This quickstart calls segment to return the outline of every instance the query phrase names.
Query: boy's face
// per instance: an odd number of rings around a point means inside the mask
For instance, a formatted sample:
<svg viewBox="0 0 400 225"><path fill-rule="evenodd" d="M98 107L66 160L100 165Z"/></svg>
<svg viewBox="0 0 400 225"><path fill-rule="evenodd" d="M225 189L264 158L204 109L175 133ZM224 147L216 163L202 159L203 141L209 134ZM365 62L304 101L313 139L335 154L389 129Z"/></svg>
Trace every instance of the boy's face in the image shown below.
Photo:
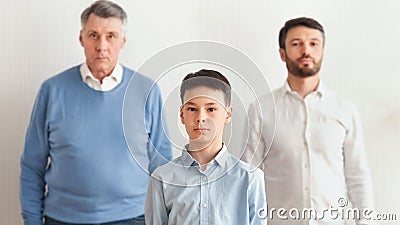
<svg viewBox="0 0 400 225"><path fill-rule="evenodd" d="M196 142L197 146L201 146L199 150L204 148L217 141L222 143L222 137L224 125L230 122L231 118L231 107L226 107L224 101L224 92L215 90L203 86L199 86L185 91L183 98L184 102L180 110L180 116L182 124L184 124L191 143Z"/></svg>

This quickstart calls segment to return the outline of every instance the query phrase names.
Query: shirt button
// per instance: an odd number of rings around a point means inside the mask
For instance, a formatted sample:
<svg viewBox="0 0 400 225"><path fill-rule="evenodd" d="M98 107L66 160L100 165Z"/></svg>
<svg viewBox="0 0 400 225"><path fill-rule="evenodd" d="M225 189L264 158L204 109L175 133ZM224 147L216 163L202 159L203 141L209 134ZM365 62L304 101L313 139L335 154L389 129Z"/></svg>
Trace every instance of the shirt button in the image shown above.
<svg viewBox="0 0 400 225"><path fill-rule="evenodd" d="M203 203L201 204L202 208L206 208L207 206L207 204L205 203Z"/></svg>
<svg viewBox="0 0 400 225"><path fill-rule="evenodd" d="M206 181L207 179L206 175L205 177L204 175L202 178L203 181Z"/></svg>

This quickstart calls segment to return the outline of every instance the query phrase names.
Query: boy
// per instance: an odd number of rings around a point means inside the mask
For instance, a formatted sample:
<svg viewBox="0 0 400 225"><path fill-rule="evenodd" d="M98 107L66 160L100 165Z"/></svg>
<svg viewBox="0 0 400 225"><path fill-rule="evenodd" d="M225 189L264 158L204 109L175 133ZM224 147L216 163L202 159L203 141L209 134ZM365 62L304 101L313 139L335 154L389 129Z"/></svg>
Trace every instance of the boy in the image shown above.
<svg viewBox="0 0 400 225"><path fill-rule="evenodd" d="M250 166L229 154L226 145L222 142L222 138L224 125L229 123L231 119L232 109L230 105L231 99L231 88L228 80L219 72L211 70L201 70L195 73L191 73L184 78L181 85L181 97L182 105L180 109L180 118L189 137L189 143L182 152L181 156L155 170L150 180L145 205L145 217L146 223L151 225L168 224L190 225L195 224L227 224L231 225L266 224L266 220L259 217L257 212L262 212L262 209L266 209L265 190L262 171L258 169L251 171Z"/></svg>

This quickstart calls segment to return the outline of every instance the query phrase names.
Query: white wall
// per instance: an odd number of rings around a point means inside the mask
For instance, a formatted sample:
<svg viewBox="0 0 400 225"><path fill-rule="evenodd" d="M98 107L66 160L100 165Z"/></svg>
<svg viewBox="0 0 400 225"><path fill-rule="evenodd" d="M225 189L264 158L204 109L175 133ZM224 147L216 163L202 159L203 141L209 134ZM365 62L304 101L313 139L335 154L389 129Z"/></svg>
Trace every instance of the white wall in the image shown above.
<svg viewBox="0 0 400 225"><path fill-rule="evenodd" d="M357 105L363 121L368 160L371 167L373 177L377 210L384 213L399 213L400 196L397 191L400 187L397 160L400 156L400 94L397 89L400 85L400 46L397 39L400 35L398 5L396 0L377 1L367 0L329 0L325 1L311 0L298 1L282 0L278 1L268 0L241 1L237 0L197 0L144 1L120 0L119 3L125 7L129 17L127 47L122 51L121 62L132 68L138 68L159 51L172 45L195 40L208 40L227 44L241 51L251 58L264 74L273 88L280 86L285 77L285 65L279 61L277 41L277 32L287 19L303 15L316 18L323 24L326 30L327 40L322 75L325 85L347 97ZM32 1L24 0L16 1L2 1L2 12L0 16L1 46L0 65L2 69L0 80L1 87L0 130L1 151L0 166L1 185L0 198L0 224L21 224L18 194L19 159L23 146L24 137L34 99L40 84L43 80L71 66L81 63L84 59L82 50L78 42L78 37L80 26L79 17L82 10L93 1L41 0ZM381 224L398 224L395 222L381 222ZM169 129L177 133L179 129Z"/></svg>

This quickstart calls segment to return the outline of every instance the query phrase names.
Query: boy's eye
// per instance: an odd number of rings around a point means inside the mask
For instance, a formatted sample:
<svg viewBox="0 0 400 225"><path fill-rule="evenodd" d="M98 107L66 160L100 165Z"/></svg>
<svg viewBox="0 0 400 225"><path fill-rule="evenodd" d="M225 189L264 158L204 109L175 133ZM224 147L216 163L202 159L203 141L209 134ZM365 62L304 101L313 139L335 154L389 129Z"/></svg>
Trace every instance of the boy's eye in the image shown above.
<svg viewBox="0 0 400 225"><path fill-rule="evenodd" d="M210 112L213 112L217 109L215 108L208 108L209 113Z"/></svg>
<svg viewBox="0 0 400 225"><path fill-rule="evenodd" d="M187 110L190 111L195 111L197 110L193 107L188 107Z"/></svg>

